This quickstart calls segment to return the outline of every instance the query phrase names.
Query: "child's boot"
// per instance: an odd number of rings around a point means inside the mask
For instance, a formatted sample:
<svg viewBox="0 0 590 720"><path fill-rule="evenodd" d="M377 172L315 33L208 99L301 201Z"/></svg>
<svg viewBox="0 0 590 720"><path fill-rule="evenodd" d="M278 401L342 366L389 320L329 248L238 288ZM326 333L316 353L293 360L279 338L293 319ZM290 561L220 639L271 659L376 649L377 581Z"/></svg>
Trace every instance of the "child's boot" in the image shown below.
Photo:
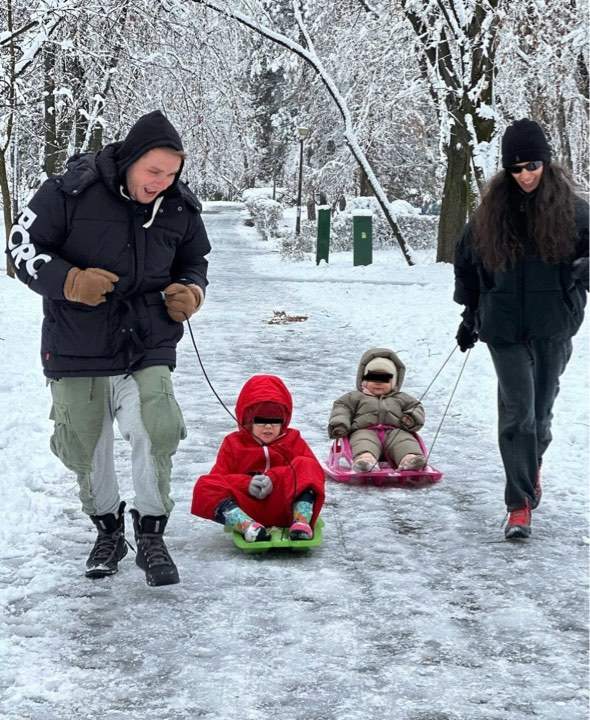
<svg viewBox="0 0 590 720"><path fill-rule="evenodd" d="M311 540L313 537L313 530L309 524L304 522L293 522L289 530L289 536L290 540L300 541Z"/></svg>
<svg viewBox="0 0 590 720"><path fill-rule="evenodd" d="M219 506L216 513L216 517L221 517L224 524L233 530L239 532L244 538L246 542L256 542L267 541L272 538L264 526L254 520L243 511L232 499L228 499Z"/></svg>
<svg viewBox="0 0 590 720"><path fill-rule="evenodd" d="M315 496L312 490L306 490L298 497L293 506L293 521L289 530L289 536L290 540L311 540L313 537L313 530L310 524L313 513L313 507Z"/></svg>
<svg viewBox="0 0 590 720"><path fill-rule="evenodd" d="M369 472L378 465L378 460L369 452L364 452L359 455L355 458L351 469L355 472Z"/></svg>
<svg viewBox="0 0 590 720"><path fill-rule="evenodd" d="M413 454L406 454L401 460L398 466L398 470L420 470L424 468L426 464L426 460L423 455Z"/></svg>
<svg viewBox="0 0 590 720"><path fill-rule="evenodd" d="M266 528L261 524L255 521L252 521L245 530L241 531L246 542L259 542L271 540L271 537Z"/></svg>

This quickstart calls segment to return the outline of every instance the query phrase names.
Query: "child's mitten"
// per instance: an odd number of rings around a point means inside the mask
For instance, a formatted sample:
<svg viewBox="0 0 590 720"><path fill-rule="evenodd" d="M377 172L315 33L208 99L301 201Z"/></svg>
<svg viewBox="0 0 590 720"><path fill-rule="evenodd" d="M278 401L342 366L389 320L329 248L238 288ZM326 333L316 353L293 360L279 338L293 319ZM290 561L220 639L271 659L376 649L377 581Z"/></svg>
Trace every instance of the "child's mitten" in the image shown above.
<svg viewBox="0 0 590 720"><path fill-rule="evenodd" d="M334 438L341 438L347 436L349 431L345 425L339 424L329 428L329 437Z"/></svg>
<svg viewBox="0 0 590 720"><path fill-rule="evenodd" d="M414 418L412 416L408 414L404 414L401 418L401 422L404 427L409 430L410 430L416 426L416 422Z"/></svg>
<svg viewBox="0 0 590 720"><path fill-rule="evenodd" d="M266 474L255 474L252 478L249 484L248 491L251 496L260 499L264 499L272 492L273 488L272 480Z"/></svg>

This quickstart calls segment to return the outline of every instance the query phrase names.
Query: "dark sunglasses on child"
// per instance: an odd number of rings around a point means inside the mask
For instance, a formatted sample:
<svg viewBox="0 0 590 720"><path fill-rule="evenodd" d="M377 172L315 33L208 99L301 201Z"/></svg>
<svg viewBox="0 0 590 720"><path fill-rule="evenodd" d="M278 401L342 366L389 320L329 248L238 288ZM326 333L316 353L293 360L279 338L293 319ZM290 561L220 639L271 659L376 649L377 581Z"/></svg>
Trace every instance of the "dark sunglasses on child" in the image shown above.
<svg viewBox="0 0 590 720"><path fill-rule="evenodd" d="M266 424L275 425L279 425L283 424L282 418L271 417L267 417L255 416L253 419L253 423L257 425L268 425Z"/></svg>
<svg viewBox="0 0 590 720"><path fill-rule="evenodd" d="M525 170L528 172L532 172L537 170L543 165L543 161L531 161L521 166L517 165L508 167L508 171L512 174L518 174Z"/></svg>
<svg viewBox="0 0 590 720"><path fill-rule="evenodd" d="M392 379L393 376L389 373L369 372L362 378L367 381L374 382L378 382L389 383Z"/></svg>

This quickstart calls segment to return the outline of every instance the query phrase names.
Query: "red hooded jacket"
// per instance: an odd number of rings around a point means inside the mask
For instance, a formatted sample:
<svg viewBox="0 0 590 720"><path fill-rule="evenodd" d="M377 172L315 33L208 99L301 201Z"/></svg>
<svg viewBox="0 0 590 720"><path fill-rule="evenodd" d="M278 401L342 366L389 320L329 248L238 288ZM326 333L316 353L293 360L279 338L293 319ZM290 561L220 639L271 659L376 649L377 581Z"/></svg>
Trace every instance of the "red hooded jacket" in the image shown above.
<svg viewBox="0 0 590 720"><path fill-rule="evenodd" d="M288 427L292 413L292 396L280 377L269 375L256 375L247 381L240 392L236 405L236 416L242 428L224 437L215 463L209 474L200 477L194 487L191 513L209 519L215 519L215 512L220 503L231 497L251 517L264 525L289 526L292 521L292 503L304 490L313 490L315 494L314 511L312 521L313 525L324 501L324 473L314 454L297 430ZM258 404L270 402L277 404L283 408L285 421L281 435L268 445L261 443L244 424ZM262 500L250 496L248 489L252 474L268 474L273 483L273 492Z"/></svg>

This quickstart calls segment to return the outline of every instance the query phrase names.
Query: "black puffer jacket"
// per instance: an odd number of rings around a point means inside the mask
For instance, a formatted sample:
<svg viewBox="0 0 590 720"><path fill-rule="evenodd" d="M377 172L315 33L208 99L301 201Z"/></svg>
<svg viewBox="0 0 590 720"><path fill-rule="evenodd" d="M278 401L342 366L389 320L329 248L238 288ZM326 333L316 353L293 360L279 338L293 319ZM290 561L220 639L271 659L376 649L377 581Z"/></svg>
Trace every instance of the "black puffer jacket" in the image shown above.
<svg viewBox="0 0 590 720"><path fill-rule="evenodd" d="M70 160L65 175L47 180L21 214L11 233L8 248L20 279L43 296L44 315L41 348L44 371L47 377L114 375L152 365L175 365L177 344L183 333L183 327L168 316L160 291L173 282L198 285L204 292L207 284L207 255L210 247L201 217L199 202L186 185L177 181L167 190L157 211L153 214L154 204L142 205L121 194L121 180L117 166L117 152L125 143L114 143L97 154L86 154ZM64 298L63 288L67 273L73 266L82 268L95 267L112 271L120 277L107 301L95 307L68 301Z"/></svg>
<svg viewBox="0 0 590 720"><path fill-rule="evenodd" d="M564 339L572 337L578 330L583 320L587 293L582 283L575 280L572 274L572 262L578 258L588 256L588 204L581 199L577 199L575 216L577 235L575 252L570 261L550 265L531 252L505 271L490 272L484 268L471 242L471 224L467 225L456 248L455 257L455 301L475 311L475 323L480 339L491 344L525 342L529 340L545 338ZM522 208L523 216L518 224L526 231L526 208Z"/></svg>

